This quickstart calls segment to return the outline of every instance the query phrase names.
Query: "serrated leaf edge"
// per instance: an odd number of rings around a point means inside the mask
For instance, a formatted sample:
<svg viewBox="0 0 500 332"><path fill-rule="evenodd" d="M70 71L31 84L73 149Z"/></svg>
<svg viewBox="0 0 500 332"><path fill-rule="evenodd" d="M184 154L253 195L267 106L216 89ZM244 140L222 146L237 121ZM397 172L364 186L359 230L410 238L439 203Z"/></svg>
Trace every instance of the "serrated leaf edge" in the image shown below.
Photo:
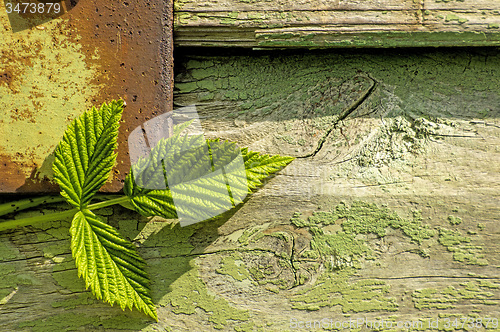
<svg viewBox="0 0 500 332"><path fill-rule="evenodd" d="M79 277L83 277L87 290L89 286L97 299L101 299L112 305L117 302L123 311L127 306L131 311L134 306L157 321L158 319L155 307L149 295L149 279L144 271L145 262L138 254L132 244L123 238L116 229L102 221L89 210L84 209L75 214L70 230L71 238L71 251L76 263ZM112 274L111 278L101 276L100 273ZM111 283L115 283L114 287Z"/></svg>

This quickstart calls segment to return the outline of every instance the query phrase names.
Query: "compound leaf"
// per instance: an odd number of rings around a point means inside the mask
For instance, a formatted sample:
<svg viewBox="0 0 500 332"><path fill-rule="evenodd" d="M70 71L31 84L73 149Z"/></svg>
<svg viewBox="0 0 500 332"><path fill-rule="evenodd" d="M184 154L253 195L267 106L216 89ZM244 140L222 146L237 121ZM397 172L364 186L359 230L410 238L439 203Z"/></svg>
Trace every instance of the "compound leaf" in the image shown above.
<svg viewBox="0 0 500 332"><path fill-rule="evenodd" d="M177 215L171 192L167 189L157 190L146 189L138 186L134 180L133 171L125 178L124 193L129 197L131 206L140 214L146 216L160 216L169 219L173 219L177 218Z"/></svg>
<svg viewBox="0 0 500 332"><path fill-rule="evenodd" d="M83 208L88 205L92 197L108 178L116 159L116 154L112 151L116 150L119 123L123 109L123 101L113 101L108 104L103 104L99 110L94 107L73 121L66 130L62 139L55 151L55 159L53 165L54 177L61 189L61 195L72 205L78 208Z"/></svg>
<svg viewBox="0 0 500 332"><path fill-rule="evenodd" d="M217 140L205 140L202 135L181 135L177 125L172 137L161 139L147 158L140 158L132 168L125 181L124 192L130 199L130 204L141 214L147 216L159 215L165 218L177 218L180 211L183 217L201 220L203 216L215 215L216 211L223 212L234 206L233 197L227 192L237 193L239 197L245 196L240 192L249 191L262 185L262 180L289 164L295 158L291 157L274 156L252 152L247 149L238 149L234 143L224 142ZM237 165L237 160L240 153L241 167L246 169L241 177ZM227 182L231 181L231 188Z"/></svg>
<svg viewBox="0 0 500 332"><path fill-rule="evenodd" d="M178 218L180 211L183 218L190 219L203 220L215 215L217 211L224 212L232 207L225 180L222 172L213 172L208 146L202 135L188 136L175 135L169 138L160 140L156 147L152 150L149 158L140 158L136 164L132 166L130 174L126 177L124 189L125 194L130 197L130 202L140 214L147 216L161 216L165 218Z"/></svg>
<svg viewBox="0 0 500 332"><path fill-rule="evenodd" d="M149 280L145 270L145 262L137 253L133 244L123 238L116 229L100 220L94 213L87 209L83 209L75 214L70 230L72 255L75 259L79 277L83 276L87 289L89 285L95 296L111 304L118 303L122 309L135 307L157 320L156 309L149 294Z"/></svg>

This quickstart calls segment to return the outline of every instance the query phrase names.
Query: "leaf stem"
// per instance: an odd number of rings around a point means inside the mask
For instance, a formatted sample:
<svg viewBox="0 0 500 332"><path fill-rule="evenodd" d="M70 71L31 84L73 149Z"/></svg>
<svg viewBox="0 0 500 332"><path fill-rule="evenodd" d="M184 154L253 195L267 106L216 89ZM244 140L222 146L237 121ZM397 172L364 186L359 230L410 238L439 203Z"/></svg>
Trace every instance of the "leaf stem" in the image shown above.
<svg viewBox="0 0 500 332"><path fill-rule="evenodd" d="M45 215L26 218L19 219L15 220L11 220L0 222L0 232L6 230L14 228L19 227L30 225L46 221L51 221L65 219L74 216L75 213L78 212L78 208L56 213L50 213Z"/></svg>
<svg viewBox="0 0 500 332"><path fill-rule="evenodd" d="M31 198L23 199L15 202L11 202L0 204L0 216L11 213L38 206L38 205L45 204L55 203L64 201L64 198L60 195L55 196L46 196Z"/></svg>
<svg viewBox="0 0 500 332"><path fill-rule="evenodd" d="M74 216L80 209L71 209L71 210L55 213L50 213L45 215L14 220L0 221L0 232L5 230L34 224L46 221L52 221L59 220ZM129 201L129 196L120 196L120 197L88 205L86 208L94 210ZM23 207L13 211L16 211L41 204L46 203L52 203L65 200L61 195L60 199L47 197L43 201L41 196L36 202L30 202L29 199L21 201L21 206L18 202L14 204L17 206ZM5 207L2 211L8 211L8 207ZM35 199L30 200L34 201Z"/></svg>
<svg viewBox="0 0 500 332"><path fill-rule="evenodd" d="M127 196L120 196L120 197L107 200L101 202L88 205L87 208L91 210L98 209L122 203L129 201L129 197Z"/></svg>

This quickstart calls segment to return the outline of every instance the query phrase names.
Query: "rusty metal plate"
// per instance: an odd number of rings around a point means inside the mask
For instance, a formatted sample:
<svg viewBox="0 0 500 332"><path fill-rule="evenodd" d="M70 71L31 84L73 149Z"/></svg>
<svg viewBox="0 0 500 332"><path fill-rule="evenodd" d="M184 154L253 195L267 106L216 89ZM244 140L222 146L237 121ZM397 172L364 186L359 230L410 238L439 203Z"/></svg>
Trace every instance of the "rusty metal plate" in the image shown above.
<svg viewBox="0 0 500 332"><path fill-rule="evenodd" d="M151 1L130 0L122 2L106 2L91 0L69 0L52 4L54 12L48 12L49 1L25 0L30 4L23 13L23 1L5 0L0 5L0 193L54 192L59 189L51 180L52 153L70 121L92 106L114 99L123 98L126 104L119 136L118 161L110 182L103 187L103 191L120 191L123 180L130 168L127 140L128 135L132 130L146 121L172 109L173 64L172 45L172 1L155 0ZM29 14L32 2L40 12ZM57 3L60 9L56 14L54 9ZM20 2L19 13L14 7Z"/></svg>

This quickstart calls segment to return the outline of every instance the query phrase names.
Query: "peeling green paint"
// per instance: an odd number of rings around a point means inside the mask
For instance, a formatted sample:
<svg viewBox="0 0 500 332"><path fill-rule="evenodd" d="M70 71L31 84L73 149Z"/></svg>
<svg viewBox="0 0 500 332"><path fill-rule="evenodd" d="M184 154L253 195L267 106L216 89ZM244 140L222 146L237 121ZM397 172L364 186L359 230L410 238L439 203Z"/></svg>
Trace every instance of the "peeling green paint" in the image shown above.
<svg viewBox="0 0 500 332"><path fill-rule="evenodd" d="M243 322L249 320L248 311L243 309L235 308L224 299L216 296L209 293L205 284L201 279L195 265L194 261L182 257L170 259L168 263L171 266L183 266L188 264L191 269L176 278L168 280L170 291L157 302L162 306L171 305L173 313L191 315L196 314L196 311L201 309L209 316L208 320L213 323L215 328L221 329L228 324L228 320Z"/></svg>
<svg viewBox="0 0 500 332"><path fill-rule="evenodd" d="M71 253L70 248L70 242L68 241L59 241L58 243L45 246L43 248L44 257L49 258L53 258L59 255L69 254Z"/></svg>
<svg viewBox="0 0 500 332"><path fill-rule="evenodd" d="M91 292L85 292L83 293L77 294L69 299L58 301L51 303L52 307L57 308L64 307L62 308L69 309L73 309L80 305L86 305L100 303Z"/></svg>
<svg viewBox="0 0 500 332"><path fill-rule="evenodd" d="M271 31L261 32L256 32L256 42L259 47L314 48L321 48L378 47L382 48L403 47L424 47L489 46L496 46L500 45L500 34L496 33L474 32L452 32L448 31L436 32L360 32L355 34L329 33L320 32L312 34L308 32L300 33L280 33ZM468 21L464 18L460 18L455 15L450 15L442 19L449 20L455 20L462 24Z"/></svg>
<svg viewBox="0 0 500 332"><path fill-rule="evenodd" d="M329 211L318 211L308 218L296 213L290 222L297 228L306 228L312 235L311 248L301 256L320 260L327 266L329 256L345 257L344 263L334 265L319 277L314 284L293 292L289 297L293 310L319 310L323 308L339 307L344 313L379 312L399 311L401 305L392 293L389 285L384 281L372 279L362 280L353 280L363 266L349 262L350 257L370 259L371 252L369 243L363 236L367 234L374 234L381 237L386 236L389 229L399 230L411 241L418 244L431 237L434 232L423 225L422 217L417 210L408 218L402 218L388 208L370 203L357 201L350 204L341 203ZM198 315L201 311L212 326L218 329L232 328L237 331L268 331L271 327L256 326L251 312L237 307L226 300L211 293L198 272L198 266L192 253L194 236L202 225L180 228L177 223L161 222L143 223L128 217L117 221L121 232L141 243L140 253L148 257L155 293L155 303L178 315ZM252 254L252 250L245 251L246 246L253 245L263 238L274 238L289 244L292 240L290 233L283 231L267 232L271 223L265 223L241 232L233 239L243 247L241 252L234 252L223 257L216 271L237 281L254 280L257 285L274 292L288 287L285 279L266 280L272 271L267 265L248 267L242 254ZM473 281L435 290L431 288L415 291L412 295L415 307L421 310L448 309L458 306L461 302L486 305L499 305L490 294L500 288L500 284L487 280L478 279ZM18 327L38 331L46 331L76 329L101 329L154 331L154 326L131 313L99 316L85 313L78 321L71 319L64 313L59 313L40 319L23 323ZM88 291L84 292L83 283L77 277L77 272L67 250L66 255L60 252L66 240L57 238L64 234L69 240L69 235L64 231L47 234L52 228L44 226L40 230L58 243L48 243L44 252L55 257L62 255L69 260L53 266L53 276L57 283L65 289L59 291L66 296L64 300L51 303L54 309L81 310L81 306L90 305L97 306L102 305ZM458 231L443 239L443 245L469 244ZM5 257L15 258L19 253L7 243L0 241L0 253L5 252ZM16 280L7 291L11 291L23 282ZM0 291L0 301L11 293ZM13 272L13 267L4 269L7 276ZM57 227L67 230L62 221ZM256 257L263 254L255 250ZM266 287L270 282L275 288ZM25 278L27 286L30 278Z"/></svg>
<svg viewBox="0 0 500 332"><path fill-rule="evenodd" d="M64 331L68 330L86 326L87 327L93 326L95 328L99 327L94 316L81 314L82 315L75 315L72 313L66 313L62 314L50 316L44 319L35 320L27 322L23 322L19 324L19 328L23 328L30 327L32 332Z"/></svg>
<svg viewBox="0 0 500 332"><path fill-rule="evenodd" d="M484 330L491 331L499 331L498 326L497 328L493 327L494 325L491 321L487 322L484 318L490 318L479 314L472 312L465 315L461 313L456 314L454 313L439 313L438 316L439 320L437 326L432 330L443 331L454 331L459 328L466 331L476 331L487 324L489 326ZM431 322L436 322L436 319L424 320L424 327L429 327ZM466 319L466 324L463 323ZM424 330L426 329L419 329Z"/></svg>
<svg viewBox="0 0 500 332"><path fill-rule="evenodd" d="M87 291L86 290L84 282L81 278L78 278L78 275L74 260L72 258L54 265L52 275L57 284L66 290L75 293Z"/></svg>
<svg viewBox="0 0 500 332"><path fill-rule="evenodd" d="M200 276L193 258L188 256L194 247L190 242L190 238L200 225L181 228L178 223L160 222L152 222L143 226L142 230L137 230L137 220L132 220L125 218L118 221L121 231L141 244L141 250L150 262L149 267L156 298L154 302L161 306L171 306L174 313L179 314L195 314L197 310L204 310L213 326L219 329L230 323L249 321L248 310L235 308L225 300L210 293ZM125 315L113 315L108 319L100 316L86 315L77 320L70 319L64 314L56 314L43 319L22 323L19 327L29 327L34 331L63 330L82 327L88 328L97 327L110 328L118 330L143 329L148 330L144 317L136 315L132 312ZM83 281L77 277L77 271L73 260L69 255L61 264L54 264L52 275L57 284L62 287L61 293L68 297L64 300L51 303L54 308L60 308L71 309L90 304L102 305L90 292L85 290ZM69 244L64 240L44 247L45 256L54 258L64 253L68 254Z"/></svg>
<svg viewBox="0 0 500 332"><path fill-rule="evenodd" d="M191 238L198 228L203 227L201 223L182 228L177 222L163 222L148 223L141 232L135 237L141 244L141 255L148 260L148 268L152 284L151 288L155 290L153 295L155 304L162 306L168 306L174 313L192 315L198 310L203 310L214 327L219 329L228 324L228 320L241 322L249 320L248 311L234 307L224 299L211 294L199 274L194 258L189 256L194 247L191 243Z"/></svg>
<svg viewBox="0 0 500 332"><path fill-rule="evenodd" d="M231 276L234 280L238 281L242 281L249 278L250 274L243 261L241 256L237 253L234 253L229 256L225 257L221 260L221 265L216 271L217 273Z"/></svg>
<svg viewBox="0 0 500 332"><path fill-rule="evenodd" d="M21 261L25 258L19 250L10 243L6 237L1 237L0 242L0 303L9 301L11 295L15 293L19 286L24 285L40 285L40 282L34 274L30 272L18 273L22 271L26 263Z"/></svg>
<svg viewBox="0 0 500 332"><path fill-rule="evenodd" d="M98 87L91 82L96 74L96 68L88 68L80 45L71 41L67 34L68 24L62 17L43 24L43 29L34 28L12 33L7 14L3 10L0 14L0 29L1 33L0 44L0 72L10 78L6 81L0 80L0 132L0 151L14 161L21 161L40 166L53 150L69 122L83 110L89 107L92 97L96 94ZM49 174L52 169L46 168L47 174L40 174L40 179ZM31 174L31 168L23 171Z"/></svg>
<svg viewBox="0 0 500 332"><path fill-rule="evenodd" d="M69 227L59 227L58 228L56 223L55 227L50 228L46 230L47 234L51 236L53 238L60 240L64 240L69 238ZM61 223L60 223L61 225L63 224ZM69 222L68 225L69 226Z"/></svg>
<svg viewBox="0 0 500 332"><path fill-rule="evenodd" d="M360 259L372 259L370 247L365 239L359 238L360 234L375 234L381 237L385 237L388 228L399 229L414 242L420 244L424 240L433 237L435 232L422 223L422 218L419 211L413 212L413 219L405 220L389 209L371 203L356 201L350 206L344 203L338 205L330 212L314 212L312 216L304 220L300 214L295 214L291 221L296 227L307 228L312 235L311 248L318 256L322 257L327 270L314 285L298 292L291 299L294 309L309 310L318 310L322 307L341 306L344 312L397 311L399 306L396 300L388 295L390 287L383 281L372 279L350 282L349 278L361 267ZM333 225L340 225L341 229L333 233L326 230ZM311 256L311 253L306 251L305 256Z"/></svg>
<svg viewBox="0 0 500 332"><path fill-rule="evenodd" d="M244 230L242 234L238 239L238 242L243 245L247 245L250 243L259 239L264 235L260 232L268 226L268 224L263 224L265 225L260 225L254 226Z"/></svg>
<svg viewBox="0 0 500 332"><path fill-rule="evenodd" d="M190 236L193 234L194 230L184 230L178 224L170 230L172 231L168 233L168 236L162 239L161 256L164 257L169 256L173 256L185 254L189 254L194 247L190 242Z"/></svg>
<svg viewBox="0 0 500 332"><path fill-rule="evenodd" d="M319 54L307 54L244 56L233 56L229 58L213 56L200 57L190 56L181 61L181 65L187 69L187 77L196 77L195 81L176 78L176 88L178 97L187 94L201 94L208 101L223 101L236 100L237 109L233 110L235 118L239 111L254 117L262 116L267 110L279 111L283 116L279 120L288 120L296 114L300 114L297 109L304 106L300 99L309 97L307 91L330 82L335 85L350 79L360 72L366 73L382 84L378 95L374 95L369 101L371 108L380 103L393 106L388 110L387 118L401 116L400 125L405 125L404 121L441 114L449 114L449 117L484 117L481 113L486 109L491 110L494 103L500 103L500 94L495 77L500 75L500 69L497 65L500 55L494 52L483 55L461 51L450 52L444 51L421 51L409 52L401 51L397 54L383 51L366 53L352 53L346 52ZM417 139L428 130L429 123L421 120L421 124L406 123L414 131ZM495 117L498 112L490 111L485 117ZM458 90L462 97L450 100L451 96L456 96Z"/></svg>
<svg viewBox="0 0 500 332"><path fill-rule="evenodd" d="M420 211L413 211L413 219L407 220L400 217L393 211L385 207L380 207L373 203L359 201L355 201L350 206L345 203L338 204L331 212L316 212L304 222L298 214L290 221L298 227L314 227L332 225L341 220L342 231L346 234L351 234L355 235L372 233L381 237L385 236L387 232L387 228L399 229L414 242L420 244L423 240L428 239L434 236L435 232L426 225L422 225L422 217Z"/></svg>
<svg viewBox="0 0 500 332"><path fill-rule="evenodd" d="M460 217L456 217L452 215L449 215L448 218L447 218L450 224L450 225L454 225L454 226L458 225L462 223L462 219Z"/></svg>
<svg viewBox="0 0 500 332"><path fill-rule="evenodd" d="M39 319L19 323L18 328L30 328L30 331L62 331L78 329L86 330L103 328L117 330L140 330L152 323L141 314L137 312L120 313L119 308L111 308L97 299L90 291L85 289L84 281L79 278L70 252L68 228L61 222L56 222L55 227L50 227L42 224L38 231L46 236L37 236L49 242L42 247L45 257L51 258L53 262L52 269L52 276L55 282L61 288L55 288L63 296L61 300L50 303L55 312ZM90 305L103 308L102 315L91 313L80 314ZM25 284L41 284L37 280L21 274L16 274L17 278L26 278ZM133 224L135 229L138 221L128 220L123 225ZM69 314L57 309L76 310ZM133 235L139 233L136 229L130 232ZM22 284L18 279L17 284ZM110 211L104 211L108 215Z"/></svg>
<svg viewBox="0 0 500 332"><path fill-rule="evenodd" d="M11 244L5 237L1 237L3 238L0 238L0 262L4 262L17 259L22 259L22 257L18 249Z"/></svg>
<svg viewBox="0 0 500 332"><path fill-rule="evenodd" d="M471 245L471 237L463 236L459 231L455 231L442 228L439 231L439 243L446 247L448 251L452 252L454 260L468 264L475 265L488 265L488 262L483 253L482 255L482 247L477 245Z"/></svg>
<svg viewBox="0 0 500 332"><path fill-rule="evenodd" d="M1 269L0 270L0 276L2 280L2 282L0 286L0 299L2 299L8 296L14 289L17 285L17 279L8 276L11 275L16 271L16 266L13 264L9 264L4 263L0 264Z"/></svg>
<svg viewBox="0 0 500 332"><path fill-rule="evenodd" d="M412 293L412 296L415 308L420 310L427 309L450 309L455 308L458 303L467 303L493 305L498 305L498 301L495 301L494 294L489 291L491 289L498 289L500 285L492 283L488 281L480 280L475 280L458 284L452 285L440 290L436 289L428 288L417 290Z"/></svg>
<svg viewBox="0 0 500 332"><path fill-rule="evenodd" d="M454 14L449 14L445 17L445 21L447 22L452 21L456 21L460 23L461 24L465 23L469 20L468 19L462 18Z"/></svg>
<svg viewBox="0 0 500 332"><path fill-rule="evenodd" d="M397 311L399 306L395 298L388 296L389 286L383 281L371 279L353 282L349 282L349 278L354 272L354 268L347 268L332 275L325 274L318 280L314 286L297 292L291 299L293 309L306 310L318 310L323 307L341 306L344 313L351 312L392 311Z"/></svg>
<svg viewBox="0 0 500 332"><path fill-rule="evenodd" d="M257 324L252 322L247 322L249 323L243 323L239 325L234 327L234 330L237 332L262 332L269 331L269 329L261 326Z"/></svg>
<svg viewBox="0 0 500 332"><path fill-rule="evenodd" d="M62 313L46 317L48 318L33 320L34 321L20 323L17 327L22 328L30 327L30 331L37 332L62 331L87 330L91 327L93 330L102 329L112 329L116 331L125 330L139 330L146 325L143 320L123 314L108 318L98 318L94 315L81 313L77 315L73 313Z"/></svg>

